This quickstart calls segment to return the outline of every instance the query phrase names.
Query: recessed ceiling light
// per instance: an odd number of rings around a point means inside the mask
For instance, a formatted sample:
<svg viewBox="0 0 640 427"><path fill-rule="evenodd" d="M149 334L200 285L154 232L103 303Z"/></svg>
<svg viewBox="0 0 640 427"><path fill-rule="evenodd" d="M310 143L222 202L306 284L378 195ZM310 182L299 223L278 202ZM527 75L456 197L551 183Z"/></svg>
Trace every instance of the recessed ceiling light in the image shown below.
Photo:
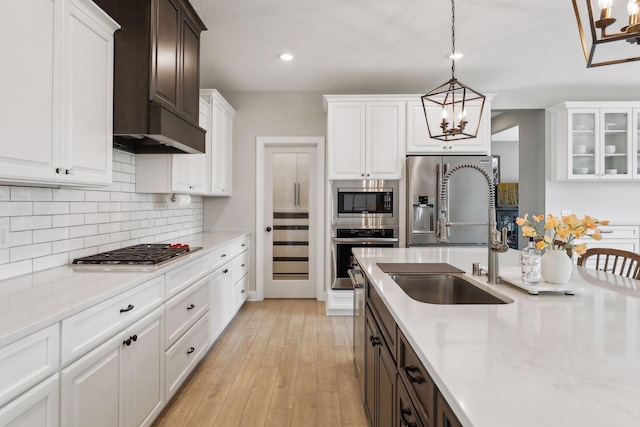
<svg viewBox="0 0 640 427"><path fill-rule="evenodd" d="M293 55L289 53L283 53L279 55L279 58L284 61L290 61L293 59Z"/></svg>
<svg viewBox="0 0 640 427"><path fill-rule="evenodd" d="M463 57L463 54L458 52L454 53L456 54L451 54L450 53L449 58L455 60L459 59Z"/></svg>

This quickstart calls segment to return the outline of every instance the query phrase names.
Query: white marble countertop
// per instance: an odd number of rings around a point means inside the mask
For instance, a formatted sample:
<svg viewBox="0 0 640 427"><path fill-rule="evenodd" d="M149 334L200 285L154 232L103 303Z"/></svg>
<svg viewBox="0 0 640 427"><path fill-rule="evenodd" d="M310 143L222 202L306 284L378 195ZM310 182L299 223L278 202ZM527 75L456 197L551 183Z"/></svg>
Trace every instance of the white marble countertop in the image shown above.
<svg viewBox="0 0 640 427"><path fill-rule="evenodd" d="M508 284L486 285L514 301L504 305L435 305L418 302L408 297L389 276L376 267L377 262L447 262L470 273L474 260L486 265L487 249L467 248L425 248L379 249L353 249L358 261L389 308L391 313L446 399L464 426L486 427L595 426L640 426L640 282L598 271L575 266L569 283L579 289L573 297L553 292L534 296ZM499 257L504 272L518 267L518 252L511 250Z"/></svg>
<svg viewBox="0 0 640 427"><path fill-rule="evenodd" d="M109 272L102 272L91 269L80 269L64 266L0 281L0 347L57 322L69 316L158 276L197 258L204 256L220 246L246 235L242 232L208 232L184 237L173 240L203 248L159 267L131 267L114 268Z"/></svg>

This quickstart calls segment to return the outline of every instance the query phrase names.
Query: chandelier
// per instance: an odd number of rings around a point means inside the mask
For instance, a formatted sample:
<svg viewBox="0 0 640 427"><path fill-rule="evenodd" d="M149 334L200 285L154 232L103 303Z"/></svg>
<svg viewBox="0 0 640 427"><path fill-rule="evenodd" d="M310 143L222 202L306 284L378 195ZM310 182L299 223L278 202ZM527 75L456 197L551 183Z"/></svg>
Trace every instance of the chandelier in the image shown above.
<svg viewBox="0 0 640 427"><path fill-rule="evenodd" d="M619 26L618 33L615 29L610 33L611 26L618 20L612 16L612 9L614 5L614 0L596 0L599 11L599 16L594 15L594 0L572 0L580 37L588 69L592 67L616 64L640 60L640 4L640 0L628 0L626 7L628 18L628 24ZM620 13L623 7L620 0L618 0L616 12ZM585 33L585 27L591 35L590 41Z"/></svg>
<svg viewBox="0 0 640 427"><path fill-rule="evenodd" d="M451 37L452 47L450 57L452 61L451 66L451 79L421 97L430 138L446 141L462 140L476 137L478 130L485 100L485 96L475 91L462 83L455 78L455 62L456 58L455 45L455 0L451 0L452 18Z"/></svg>

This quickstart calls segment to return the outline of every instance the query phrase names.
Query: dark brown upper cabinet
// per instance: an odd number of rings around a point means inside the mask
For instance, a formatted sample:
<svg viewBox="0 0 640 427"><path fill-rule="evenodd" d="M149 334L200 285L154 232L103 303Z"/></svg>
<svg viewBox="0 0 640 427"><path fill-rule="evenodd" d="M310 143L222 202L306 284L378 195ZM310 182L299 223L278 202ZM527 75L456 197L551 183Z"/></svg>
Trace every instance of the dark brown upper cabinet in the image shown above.
<svg viewBox="0 0 640 427"><path fill-rule="evenodd" d="M115 39L114 76L114 140L117 146L139 153L196 153L205 151L205 131L199 127L199 81L200 59L200 33L207 28L187 0L94 0L97 4L122 26Z"/></svg>

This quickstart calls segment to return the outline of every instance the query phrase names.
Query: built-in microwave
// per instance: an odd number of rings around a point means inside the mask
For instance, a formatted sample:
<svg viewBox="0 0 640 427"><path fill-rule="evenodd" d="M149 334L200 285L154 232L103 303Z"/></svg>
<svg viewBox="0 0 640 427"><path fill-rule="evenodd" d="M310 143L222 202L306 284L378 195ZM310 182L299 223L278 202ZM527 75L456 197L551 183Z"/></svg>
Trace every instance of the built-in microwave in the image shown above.
<svg viewBox="0 0 640 427"><path fill-rule="evenodd" d="M361 187L357 188L337 188L337 199L335 205L337 217L360 217L364 215L371 215L381 217L392 217L394 213L394 195L393 188L389 187Z"/></svg>

